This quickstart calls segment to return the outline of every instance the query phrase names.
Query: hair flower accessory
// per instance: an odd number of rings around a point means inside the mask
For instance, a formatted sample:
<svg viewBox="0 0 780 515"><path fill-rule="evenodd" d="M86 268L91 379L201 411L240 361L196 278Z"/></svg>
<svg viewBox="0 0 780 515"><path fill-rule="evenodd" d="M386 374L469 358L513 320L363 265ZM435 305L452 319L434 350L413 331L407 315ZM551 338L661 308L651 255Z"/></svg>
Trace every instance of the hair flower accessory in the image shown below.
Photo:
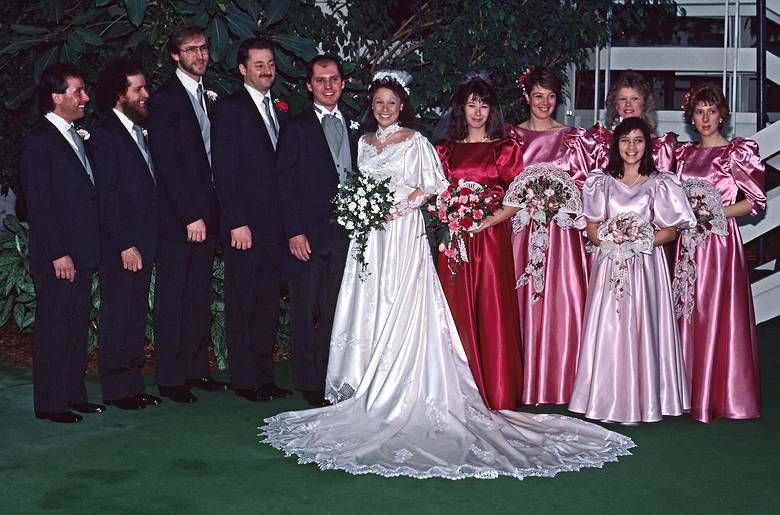
<svg viewBox="0 0 780 515"><path fill-rule="evenodd" d="M217 100L218 99L218 95L215 91L208 89L210 90L205 90L205 93L209 101L213 102Z"/></svg>
<svg viewBox="0 0 780 515"><path fill-rule="evenodd" d="M694 86L689 89L684 96L682 101L681 103L681 107L683 110L687 110L689 106L690 99L693 95L698 89L698 88Z"/></svg>
<svg viewBox="0 0 780 515"><path fill-rule="evenodd" d="M409 95L411 94L408 86L412 79L412 76L408 72L399 70L380 70L373 76L372 81L387 82L395 82L403 87L404 91Z"/></svg>
<svg viewBox="0 0 780 515"><path fill-rule="evenodd" d="M85 129L81 128L77 129L76 130L77 134L80 136L83 141L87 141L90 137L90 133Z"/></svg>
<svg viewBox="0 0 780 515"><path fill-rule="evenodd" d="M475 80L481 80L491 85L491 87L493 83L489 73L483 70L479 72L470 71L466 74L462 83L463 84L467 84Z"/></svg>
<svg viewBox="0 0 780 515"><path fill-rule="evenodd" d="M518 76L517 80L520 87L523 93L527 94L525 83L529 75L535 71L536 67L532 65L527 68Z"/></svg>
<svg viewBox="0 0 780 515"><path fill-rule="evenodd" d="M289 109L289 105L285 102L277 98L273 100L275 108L281 111L286 113Z"/></svg>

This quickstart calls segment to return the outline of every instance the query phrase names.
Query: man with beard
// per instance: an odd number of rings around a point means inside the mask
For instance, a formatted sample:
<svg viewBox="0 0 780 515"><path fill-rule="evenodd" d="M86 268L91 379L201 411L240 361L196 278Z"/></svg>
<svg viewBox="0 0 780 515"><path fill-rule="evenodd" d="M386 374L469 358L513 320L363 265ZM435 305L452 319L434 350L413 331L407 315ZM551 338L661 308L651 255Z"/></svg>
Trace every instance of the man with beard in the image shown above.
<svg viewBox="0 0 780 515"><path fill-rule="evenodd" d="M141 372L143 362L148 292L157 246L157 197L153 165L142 126L148 115L146 103L149 97L143 72L139 63L126 59L115 59L100 72L96 90L97 107L106 114L89 141L95 164L95 176L100 224L101 265L100 272L101 299L99 325L100 373L103 402L124 410L137 410L160 402L159 398L146 394Z"/></svg>
<svg viewBox="0 0 780 515"><path fill-rule="evenodd" d="M156 381L161 395L174 401L187 403L198 401L189 388L197 387L207 391L226 391L230 385L210 378L208 354L212 265L216 241L217 215L217 199L212 180L209 112L216 95L204 87L202 79L208 66L209 46L205 33L199 27L189 26L175 30L168 44L169 55L176 64L175 74L158 89L150 100L149 139L158 187L159 243L157 254L154 317L156 357Z"/></svg>
<svg viewBox="0 0 780 515"><path fill-rule="evenodd" d="M78 413L100 413L105 406L88 403L84 380L87 361L87 345L92 277L99 261L98 238L98 220L93 177L93 165L83 143L88 133L76 129L74 122L83 118L88 97L79 71L69 64L52 64L41 73L38 90L40 111L46 114L24 139L21 150L20 171L27 202L30 229L28 251L36 298L36 315L33 348L33 372L35 417L61 423L81 422L82 418Z"/></svg>
<svg viewBox="0 0 780 515"><path fill-rule="evenodd" d="M324 406L324 388L329 346L338 295L348 249L347 231L335 224L332 203L338 184L347 181L347 171L354 166L356 157L356 141L349 128L352 124L338 108L338 102L345 85L343 69L339 60L331 55L319 55L308 64L307 88L313 95L313 105L299 115L291 118L281 133L277 151L277 164L280 200L289 249L288 263L292 276L290 284L293 355L293 372L295 387L312 406Z"/></svg>
<svg viewBox="0 0 780 515"><path fill-rule="evenodd" d="M279 310L280 271L285 249L281 217L279 213L275 165L276 157L275 149L280 125L284 123L284 113L273 101L270 90L276 75L272 42L259 38L243 41L238 50L237 62L244 84L236 93L216 103L212 123L212 165L221 210L220 225L225 257L225 311L227 343L231 383L236 394L252 401L267 401L293 393L274 384L272 353Z"/></svg>

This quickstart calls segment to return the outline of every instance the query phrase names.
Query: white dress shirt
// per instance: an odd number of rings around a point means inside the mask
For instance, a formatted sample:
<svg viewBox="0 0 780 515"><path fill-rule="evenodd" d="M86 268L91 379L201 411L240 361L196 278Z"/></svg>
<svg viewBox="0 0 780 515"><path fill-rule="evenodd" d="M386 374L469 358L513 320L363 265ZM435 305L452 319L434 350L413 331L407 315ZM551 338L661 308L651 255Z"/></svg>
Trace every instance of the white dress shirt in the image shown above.
<svg viewBox="0 0 780 515"><path fill-rule="evenodd" d="M328 114L334 115L338 119L344 124L346 123L343 116L340 112L337 105L331 112L325 107L318 104L314 101L314 110L319 122L322 123L322 120L325 115Z"/></svg>
<svg viewBox="0 0 780 515"><path fill-rule="evenodd" d="M68 122L58 115L53 112L49 112L44 116L48 120L59 130L73 149L79 159L80 159L79 152L76 142L72 138L71 134L68 132L73 125L74 124Z"/></svg>
<svg viewBox="0 0 780 515"><path fill-rule="evenodd" d="M249 85L245 83L244 86L249 93L264 121L270 136L272 133L270 123L266 115L265 109L263 104L264 98L268 98L270 103L270 111L273 122L276 127L278 133L279 124L276 116L274 103L270 93L270 90L263 94Z"/></svg>
<svg viewBox="0 0 780 515"><path fill-rule="evenodd" d="M137 145L139 144L136 133L133 129L134 122L127 117L124 113L114 108L113 111L116 115L122 124L127 130Z"/></svg>
<svg viewBox="0 0 780 515"><path fill-rule="evenodd" d="M182 69L177 68L175 72L180 81L187 91L197 100L198 96L197 91L198 85L202 85L202 78L198 81L193 79L181 70ZM206 113L206 98L205 87L203 87L203 105L201 105Z"/></svg>

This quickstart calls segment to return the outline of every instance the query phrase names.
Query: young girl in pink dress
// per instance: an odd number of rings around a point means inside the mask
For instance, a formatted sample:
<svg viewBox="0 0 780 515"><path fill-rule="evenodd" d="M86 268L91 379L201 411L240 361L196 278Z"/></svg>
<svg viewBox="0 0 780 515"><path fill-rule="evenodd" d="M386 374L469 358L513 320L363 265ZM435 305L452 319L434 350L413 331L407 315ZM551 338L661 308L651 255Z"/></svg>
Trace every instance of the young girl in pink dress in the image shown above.
<svg viewBox="0 0 780 515"><path fill-rule="evenodd" d="M542 292L536 292L532 280L517 289L517 296L523 340L523 391L522 400L524 404L568 404L573 385L579 349L587 284L587 261L583 238L580 231L550 223L545 263L544 284ZM510 134L522 144L524 166L548 163L570 175L577 187L581 189L588 173L594 167L595 138L591 131L559 124L553 117L561 89L561 81L551 70L537 67L521 78L521 85L531 114L528 120L510 129ZM529 245L532 232L531 224L513 231L512 239L515 273L519 277L529 265Z"/></svg>
<svg viewBox="0 0 780 515"><path fill-rule="evenodd" d="M743 419L759 417L761 404L758 349L754 312L746 262L736 217L750 214L755 215L765 207L764 168L755 141L742 138L726 139L720 131L729 118L729 110L721 90L711 85L692 90L685 106L685 118L701 136L701 143L687 142L677 149L677 174L681 180L703 179L715 188L721 197L728 223L728 236L710 234L702 245L695 247L695 266L698 272L693 290L693 310L689 317L681 316L679 320L686 366L691 388L692 418L707 423L718 417ZM682 249L678 241L676 257L680 260Z"/></svg>
<svg viewBox="0 0 780 515"><path fill-rule="evenodd" d="M586 232L591 242L598 247L592 257L579 362L569 409L593 419L627 424L660 421L664 415L681 415L690 405L680 339L676 322L666 255L661 246L675 239L677 229L693 228L696 221L677 176L655 170L648 147L651 131L641 119L633 117L623 120L615 130L615 138L607 169L590 172L583 189L584 215L588 222ZM604 232L618 215L629 216L633 215L643 226L644 238L627 238L634 246L620 241L613 230Z"/></svg>

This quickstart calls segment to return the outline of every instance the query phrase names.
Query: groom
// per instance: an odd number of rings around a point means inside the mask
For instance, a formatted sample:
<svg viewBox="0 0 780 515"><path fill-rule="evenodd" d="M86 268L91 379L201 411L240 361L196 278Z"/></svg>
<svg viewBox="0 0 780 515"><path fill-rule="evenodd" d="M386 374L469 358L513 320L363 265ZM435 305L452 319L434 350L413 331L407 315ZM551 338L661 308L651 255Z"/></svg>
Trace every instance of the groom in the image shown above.
<svg viewBox="0 0 780 515"><path fill-rule="evenodd" d="M324 388L329 346L334 314L348 247L347 233L334 220L332 200L336 194L338 184L346 181L348 170L353 167L356 159L356 142L352 134L351 123L339 109L338 102L345 85L342 65L336 57L329 55L318 55L307 66L307 88L313 95L313 105L288 121L281 131L277 149L277 165L280 201L290 253L288 264L291 275L290 288L294 386L311 406L325 406Z"/></svg>

